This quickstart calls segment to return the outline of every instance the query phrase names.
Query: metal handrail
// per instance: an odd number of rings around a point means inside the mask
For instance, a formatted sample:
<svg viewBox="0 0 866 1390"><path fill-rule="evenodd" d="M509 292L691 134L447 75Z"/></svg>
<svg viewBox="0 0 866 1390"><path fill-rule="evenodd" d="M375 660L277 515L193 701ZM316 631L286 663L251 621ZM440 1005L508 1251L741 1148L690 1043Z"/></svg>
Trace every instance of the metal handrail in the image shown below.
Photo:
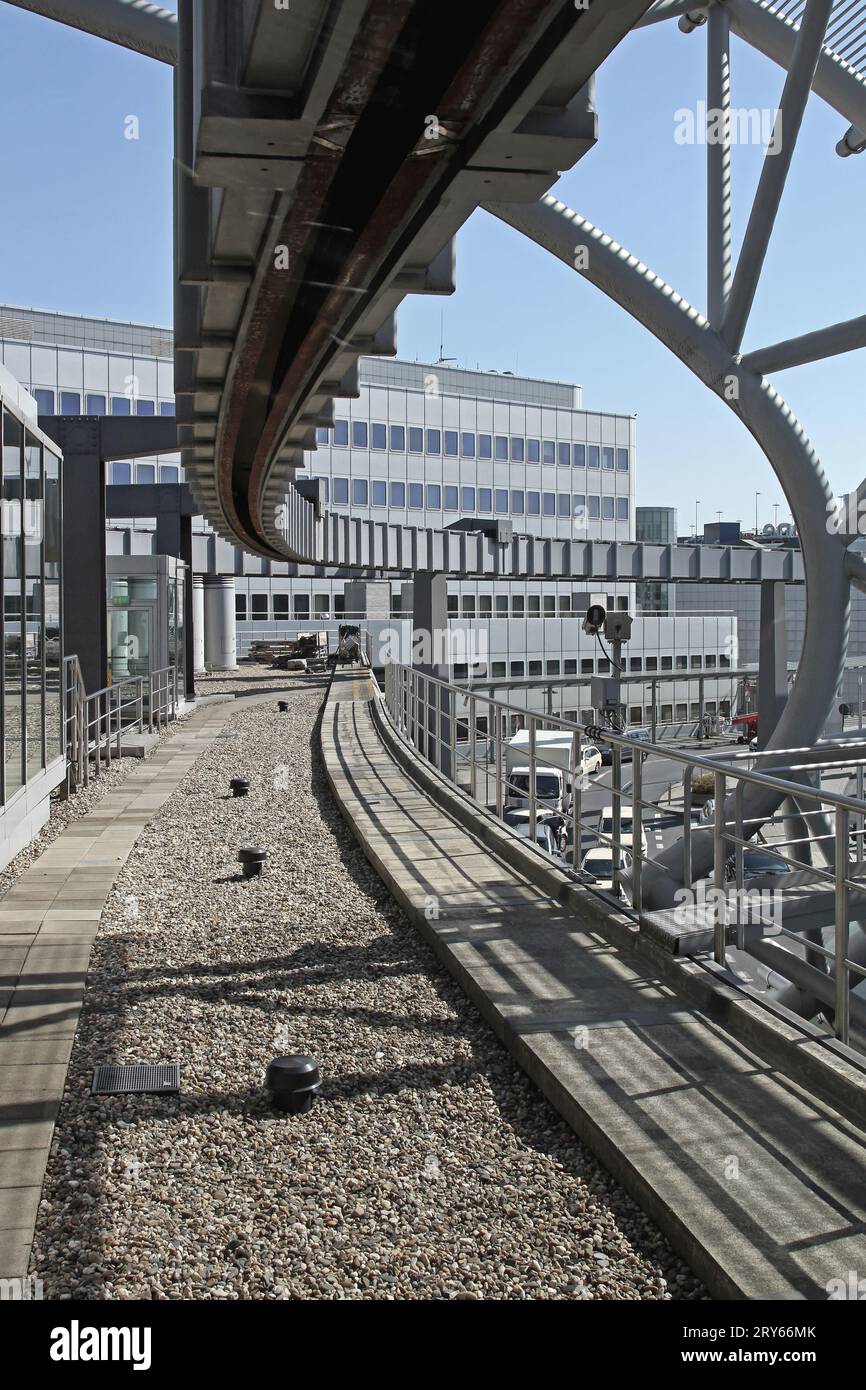
<svg viewBox="0 0 866 1390"><path fill-rule="evenodd" d="M176 665L161 668L146 675L128 676L92 692L86 692L78 657L74 654L64 658L64 726L67 763L67 790L72 790L90 783L90 759L94 756L94 776L100 776L103 759L109 769L113 758L122 757L122 737L124 733L153 732L155 722L157 731L178 717L178 675Z"/></svg>
<svg viewBox="0 0 866 1390"><path fill-rule="evenodd" d="M743 788L753 784L816 807L805 815L825 814L828 807L836 825L832 868L814 867L815 887L835 888L835 938L832 950L815 943L815 955L835 964L835 984L828 975L821 999L833 1010L836 1037L849 1044L850 988L866 975L865 967L850 959L849 892L866 894L866 881L851 877L858 862L849 849L849 818L866 816L866 802L839 791L812 788L771 771L739 766L738 755L726 762L651 742L638 742L606 727L602 739L612 747L613 834L596 831L597 840L612 847L612 890L619 893L619 850L630 853L630 903L616 905L632 914L640 930L644 922L643 864L652 857L642 851L643 811L660 811L660 803L644 799L642 773L647 756L659 757L683 767L683 884L692 885L691 837L695 830L714 835L712 885L727 894L731 858L738 903L743 903L743 854L760 825L773 825L785 817L743 820ZM518 715L524 723L528 747L520 753L530 769L528 793L530 845L543 855L533 839L537 818L553 808L571 830L571 870L578 878L582 835L582 743L598 741L600 731L555 715L536 713L402 664L386 664L380 700L398 733L457 786L468 776L468 792L486 811L494 809L489 777L495 776L495 813L502 819L509 790L527 799L527 788L513 784L503 764L503 723ZM712 775L715 802L713 821L695 827L692 822L693 778L698 769ZM568 800L552 808L551 798L538 795L537 772L547 767L569 775ZM569 768L544 754L536 739L540 730L558 730L571 735ZM727 915L717 896L714 910L713 955L724 966L729 943ZM806 866L784 853L795 841L768 841L774 855L801 870ZM633 832L630 846L622 844L622 798L630 805ZM632 756L632 787L622 791L622 752ZM765 757L787 757L794 767L805 749L771 750ZM825 750L833 767L843 766L844 747L836 743ZM736 946L746 949L745 925L740 911L736 925ZM812 947L814 943L781 926L775 934ZM733 819L726 810L727 783L734 783ZM772 967L777 974L784 975L784 961ZM813 773L822 765L805 764ZM459 745L465 735L466 755ZM791 955L798 967L805 962ZM368 641L368 664L373 651Z"/></svg>

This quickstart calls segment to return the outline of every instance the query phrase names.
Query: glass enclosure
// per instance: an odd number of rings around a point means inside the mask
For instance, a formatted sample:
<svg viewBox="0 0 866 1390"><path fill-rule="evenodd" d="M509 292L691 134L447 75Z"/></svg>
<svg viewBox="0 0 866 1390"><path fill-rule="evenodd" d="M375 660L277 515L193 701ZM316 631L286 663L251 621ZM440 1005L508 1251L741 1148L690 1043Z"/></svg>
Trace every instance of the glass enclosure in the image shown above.
<svg viewBox="0 0 866 1390"><path fill-rule="evenodd" d="M169 556L152 555L148 556L111 556L107 557L108 655L109 681L119 682L128 677L147 676L174 664L178 673L178 690L182 692L185 660L184 617L185 566L181 561Z"/></svg>
<svg viewBox="0 0 866 1390"><path fill-rule="evenodd" d="M2 406L2 482L0 486L0 513L2 517L2 553L3 655L0 673L2 689L2 794L4 803L52 762L63 755L61 575L61 492L59 455L4 402Z"/></svg>

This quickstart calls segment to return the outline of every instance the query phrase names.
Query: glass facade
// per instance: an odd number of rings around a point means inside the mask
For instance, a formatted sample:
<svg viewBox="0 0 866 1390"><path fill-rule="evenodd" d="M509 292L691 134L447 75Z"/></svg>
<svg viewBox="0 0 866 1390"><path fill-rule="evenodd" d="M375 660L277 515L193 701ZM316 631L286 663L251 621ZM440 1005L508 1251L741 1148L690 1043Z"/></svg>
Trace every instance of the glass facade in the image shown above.
<svg viewBox="0 0 866 1390"><path fill-rule="evenodd" d="M2 668L3 803L7 804L22 787L63 754L61 619L61 494L59 456L4 403L2 410L2 566L4 642Z"/></svg>

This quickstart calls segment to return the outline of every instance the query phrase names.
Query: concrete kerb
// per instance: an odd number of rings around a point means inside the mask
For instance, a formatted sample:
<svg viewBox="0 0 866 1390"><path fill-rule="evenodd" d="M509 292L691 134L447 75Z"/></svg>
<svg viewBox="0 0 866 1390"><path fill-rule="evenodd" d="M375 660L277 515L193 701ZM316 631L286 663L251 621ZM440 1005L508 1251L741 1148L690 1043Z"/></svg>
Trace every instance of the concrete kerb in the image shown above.
<svg viewBox="0 0 866 1390"><path fill-rule="evenodd" d="M676 958L637 928L632 920L571 879L565 871L547 863L498 824L496 819L417 755L393 729L374 693L370 702L373 721L387 749L406 773L442 808L498 856L568 912L620 950L637 952L666 984L779 1071L866 1132L866 1068L817 1026L780 1008L772 1007L723 977L721 968L711 961Z"/></svg>

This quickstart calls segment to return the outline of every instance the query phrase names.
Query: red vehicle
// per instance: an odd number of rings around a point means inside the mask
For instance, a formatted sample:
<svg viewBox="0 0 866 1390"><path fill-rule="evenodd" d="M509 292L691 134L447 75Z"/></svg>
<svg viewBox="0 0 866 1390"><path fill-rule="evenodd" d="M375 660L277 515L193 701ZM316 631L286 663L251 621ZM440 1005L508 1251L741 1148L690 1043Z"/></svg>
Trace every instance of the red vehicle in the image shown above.
<svg viewBox="0 0 866 1390"><path fill-rule="evenodd" d="M731 725L738 730L737 742L742 743L747 743L757 736L758 730L758 712L739 714L731 719Z"/></svg>

